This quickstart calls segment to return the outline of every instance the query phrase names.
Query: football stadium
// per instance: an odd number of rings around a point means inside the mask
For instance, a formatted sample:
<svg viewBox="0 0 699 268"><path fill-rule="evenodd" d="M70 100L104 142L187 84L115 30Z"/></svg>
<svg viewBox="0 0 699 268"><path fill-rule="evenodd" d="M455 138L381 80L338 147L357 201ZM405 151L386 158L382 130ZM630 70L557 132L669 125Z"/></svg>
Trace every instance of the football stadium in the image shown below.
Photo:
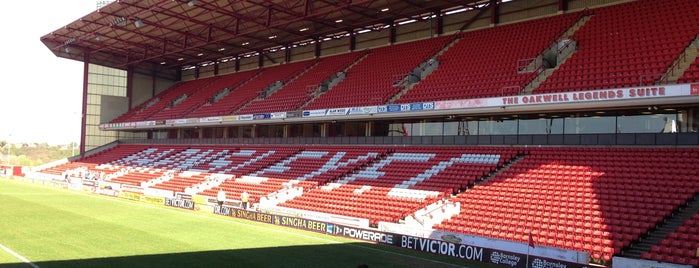
<svg viewBox="0 0 699 268"><path fill-rule="evenodd" d="M82 115L79 156L34 168L25 174L0 180L3 215L0 219L0 267L581 267L699 267L699 109L699 2L695 0L631 1L575 0L155 0L104 1L92 12L39 38L56 57L83 62Z"/></svg>

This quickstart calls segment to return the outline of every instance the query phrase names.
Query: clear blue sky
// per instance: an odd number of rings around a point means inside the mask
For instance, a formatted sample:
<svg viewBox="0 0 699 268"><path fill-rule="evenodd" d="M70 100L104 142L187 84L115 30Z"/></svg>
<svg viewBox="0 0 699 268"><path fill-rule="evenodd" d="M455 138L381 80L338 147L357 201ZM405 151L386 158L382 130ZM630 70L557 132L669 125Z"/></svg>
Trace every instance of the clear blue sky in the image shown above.
<svg viewBox="0 0 699 268"><path fill-rule="evenodd" d="M32 143L66 144L79 141L80 131L80 120L82 97L82 62L55 57L40 41L40 37L66 25L88 14L96 9L96 0L70 0L54 1L50 0L28 1L3 1L3 6L0 10L0 32L2 36L0 43L2 54L0 69L0 140L8 140L13 143L23 142Z"/></svg>

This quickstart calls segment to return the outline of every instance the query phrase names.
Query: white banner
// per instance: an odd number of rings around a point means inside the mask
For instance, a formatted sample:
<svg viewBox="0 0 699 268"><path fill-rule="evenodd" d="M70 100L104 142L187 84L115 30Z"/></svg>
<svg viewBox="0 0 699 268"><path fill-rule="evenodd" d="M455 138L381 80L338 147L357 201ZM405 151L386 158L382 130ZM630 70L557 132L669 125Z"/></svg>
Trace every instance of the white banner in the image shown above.
<svg viewBox="0 0 699 268"><path fill-rule="evenodd" d="M303 111L302 116L305 117L312 117L325 116L326 114L327 109L320 109L318 110L309 110Z"/></svg>
<svg viewBox="0 0 699 268"><path fill-rule="evenodd" d="M274 119L283 119L287 117L287 113L285 112L274 112L276 113L271 113L271 118Z"/></svg>
<svg viewBox="0 0 699 268"><path fill-rule="evenodd" d="M473 108L496 107L526 105L549 104L590 102L626 100L632 99L653 98L699 95L699 85L681 84L683 85L674 85L628 88L603 90L585 91L567 92L543 94L508 96L491 98L467 99L461 100L435 101L435 109L439 110Z"/></svg>

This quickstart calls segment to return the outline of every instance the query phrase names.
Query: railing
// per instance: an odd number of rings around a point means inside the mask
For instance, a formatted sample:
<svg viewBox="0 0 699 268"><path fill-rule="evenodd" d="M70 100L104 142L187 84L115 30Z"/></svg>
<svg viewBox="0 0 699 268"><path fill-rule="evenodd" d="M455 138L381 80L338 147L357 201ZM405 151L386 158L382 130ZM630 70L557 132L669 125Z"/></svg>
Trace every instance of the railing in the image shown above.
<svg viewBox="0 0 699 268"><path fill-rule="evenodd" d="M670 68L670 73L666 72L666 73L662 75L658 81L659 84L667 84L668 80L670 76L674 76L675 72L678 68L678 67L681 63L686 61L686 55L687 50L685 49L678 59L676 60ZM690 47L693 43L698 51L699 49L699 36L690 42L690 44L686 47Z"/></svg>
<svg viewBox="0 0 699 268"><path fill-rule="evenodd" d="M398 87L405 86L407 83L408 79L405 78L409 77L409 74L395 74L397 75L393 75L392 82L392 86L394 87Z"/></svg>
<svg viewBox="0 0 699 268"><path fill-rule="evenodd" d="M639 84L637 85L642 86L651 85L655 84L656 79L655 78L655 77L659 77L661 78L657 80L660 81L662 78L663 74L658 73L656 74L644 74L639 76ZM650 83L646 85L646 81L650 81Z"/></svg>
<svg viewBox="0 0 699 268"><path fill-rule="evenodd" d="M315 96L318 91L319 87L319 85L315 84L317 85L307 85L306 87L306 91L305 91L308 96Z"/></svg>
<svg viewBox="0 0 699 268"><path fill-rule="evenodd" d="M577 41L576 41L572 39L563 39L565 40L560 40L558 43L557 56L558 54L557 61L557 66L560 62L560 59L564 58L571 54L573 52L577 50ZM561 47L560 45L561 43L565 44Z"/></svg>
<svg viewBox="0 0 699 268"><path fill-rule="evenodd" d="M534 58L520 59L517 62L517 72L520 74L525 73L540 72L543 66L543 57L540 53L540 55Z"/></svg>

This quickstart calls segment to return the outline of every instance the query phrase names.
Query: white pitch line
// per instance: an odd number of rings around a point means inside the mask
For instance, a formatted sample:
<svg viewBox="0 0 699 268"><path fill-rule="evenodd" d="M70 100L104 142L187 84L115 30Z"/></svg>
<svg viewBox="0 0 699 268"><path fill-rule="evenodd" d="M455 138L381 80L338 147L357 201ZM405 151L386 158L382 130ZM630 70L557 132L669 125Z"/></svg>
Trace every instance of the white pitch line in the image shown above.
<svg viewBox="0 0 699 268"><path fill-rule="evenodd" d="M15 257L29 265L34 268L39 268L39 266L33 263L21 255L20 255L12 250L1 244L0 243L0 248L9 253Z"/></svg>

